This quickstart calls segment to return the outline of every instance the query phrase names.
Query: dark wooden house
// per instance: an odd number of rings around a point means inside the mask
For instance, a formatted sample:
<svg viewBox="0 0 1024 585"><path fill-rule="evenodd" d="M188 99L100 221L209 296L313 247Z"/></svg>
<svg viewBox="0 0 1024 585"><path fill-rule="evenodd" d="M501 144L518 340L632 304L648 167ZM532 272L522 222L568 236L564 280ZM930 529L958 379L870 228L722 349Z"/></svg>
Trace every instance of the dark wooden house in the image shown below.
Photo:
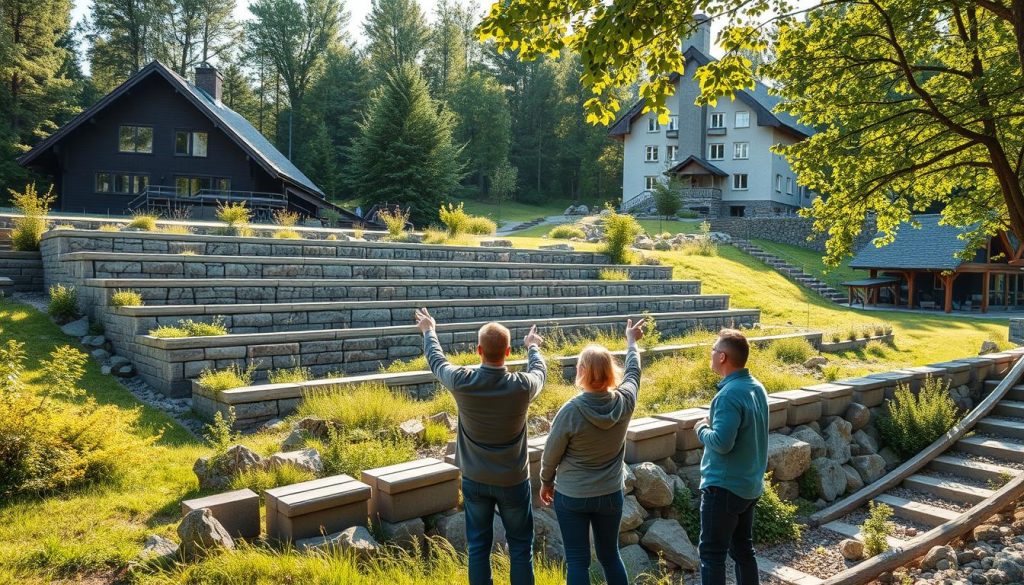
<svg viewBox="0 0 1024 585"><path fill-rule="evenodd" d="M141 209L169 212L186 207L194 218L210 217L218 202L247 202L258 220L266 220L275 209L287 209L318 218L328 209L340 214L345 221L359 221L358 217L325 200L324 193L242 116L221 102L222 76L211 66L197 67L194 85L155 60L18 159L19 163L52 176L60 211L122 215Z"/></svg>
<svg viewBox="0 0 1024 585"><path fill-rule="evenodd" d="M848 266L868 271L869 279L847 283L851 290L851 299L855 291L862 292L864 302L878 302L911 308L940 309L950 313L953 309L986 311L994 307L1011 310L1024 305L1024 248L1013 234L1002 233L988 240L985 246L975 251L968 262L957 257L965 248L966 242L959 236L968 230L940 224L940 215L919 215L914 218L920 225L920 229L905 225L901 227L894 242L881 248L869 243L854 256Z"/></svg>

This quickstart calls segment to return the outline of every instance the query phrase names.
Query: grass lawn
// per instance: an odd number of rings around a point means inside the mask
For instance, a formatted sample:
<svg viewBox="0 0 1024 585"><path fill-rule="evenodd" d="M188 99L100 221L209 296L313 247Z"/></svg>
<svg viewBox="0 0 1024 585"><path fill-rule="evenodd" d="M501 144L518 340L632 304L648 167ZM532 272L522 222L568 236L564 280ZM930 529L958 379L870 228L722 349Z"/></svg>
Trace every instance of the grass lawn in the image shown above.
<svg viewBox="0 0 1024 585"><path fill-rule="evenodd" d="M671 234L684 233L699 233L700 229L700 221L664 221L645 219L638 221L646 233L652 235L666 232ZM545 235L558 224L542 224L524 230L512 232L511 235L525 237L539 237Z"/></svg>
<svg viewBox="0 0 1024 585"><path fill-rule="evenodd" d="M841 292L846 291L840 284L846 281L867 278L868 272L855 270L848 267L849 260L845 260L837 267L826 267L822 261L822 255L817 252L791 245L756 239L751 242L765 251L799 267L809 274L825 282Z"/></svg>
<svg viewBox="0 0 1024 585"><path fill-rule="evenodd" d="M507 222L525 222L536 218L562 214L572 201L553 200L541 205L526 204L512 201L503 201L500 207L492 201L467 200L462 200L465 211L469 214L488 217L496 221Z"/></svg>

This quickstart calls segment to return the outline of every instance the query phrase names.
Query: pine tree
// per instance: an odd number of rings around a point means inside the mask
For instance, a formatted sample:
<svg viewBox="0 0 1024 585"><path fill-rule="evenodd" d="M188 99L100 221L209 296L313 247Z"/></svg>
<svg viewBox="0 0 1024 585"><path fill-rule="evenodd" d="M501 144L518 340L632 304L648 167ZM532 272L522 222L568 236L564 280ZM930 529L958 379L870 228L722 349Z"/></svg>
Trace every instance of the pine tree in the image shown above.
<svg viewBox="0 0 1024 585"><path fill-rule="evenodd" d="M255 125L255 121L259 116L259 101L253 89L251 81L244 69L237 62L229 62L226 67L222 68L223 79L222 94L222 101L225 105L243 116L251 123Z"/></svg>
<svg viewBox="0 0 1024 585"><path fill-rule="evenodd" d="M373 0L371 10L364 25L364 32L369 41L368 50L371 62L381 78L397 71L405 64L414 64L426 45L429 33L424 17L416 0Z"/></svg>
<svg viewBox="0 0 1024 585"><path fill-rule="evenodd" d="M463 168L459 161L460 149L452 144L453 115L444 108L439 109L430 97L426 82L413 64L407 64L387 76L382 86L374 91L366 116L360 124L360 134L353 143L349 172L351 183L367 206L377 203L399 204L410 209L412 220L420 225L437 220L439 205L456 190Z"/></svg>
<svg viewBox="0 0 1024 585"><path fill-rule="evenodd" d="M511 133L511 120L508 102L504 90L493 77L483 71L474 71L459 82L450 100L450 104L458 120L454 134L456 142L465 146L464 153L467 160L468 179L477 184L479 196L485 192L485 178L489 177L499 163L508 158Z"/></svg>
<svg viewBox="0 0 1024 585"><path fill-rule="evenodd" d="M102 91L109 91L150 62L164 53L166 48L166 34L164 16L170 12L169 0L94 0L91 16L89 37L91 44L89 55L93 80Z"/></svg>
<svg viewBox="0 0 1024 585"><path fill-rule="evenodd" d="M440 0L435 10L435 22L424 52L424 73L434 97L440 100L446 100L466 71L467 64L464 32L461 26L464 10L460 5L449 0Z"/></svg>

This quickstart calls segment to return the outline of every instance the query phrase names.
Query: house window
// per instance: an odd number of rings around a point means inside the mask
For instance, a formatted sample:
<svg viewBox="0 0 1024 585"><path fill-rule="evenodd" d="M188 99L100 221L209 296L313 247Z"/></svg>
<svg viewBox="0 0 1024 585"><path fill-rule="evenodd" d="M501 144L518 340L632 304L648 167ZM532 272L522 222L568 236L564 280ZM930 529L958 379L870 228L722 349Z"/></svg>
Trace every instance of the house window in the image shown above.
<svg viewBox="0 0 1024 585"><path fill-rule="evenodd" d="M782 192L782 177L781 173L776 175L775 190L780 193Z"/></svg>
<svg viewBox="0 0 1024 585"><path fill-rule="evenodd" d="M140 193L148 188L149 182L149 175L135 175L133 179L133 193Z"/></svg>
<svg viewBox="0 0 1024 585"><path fill-rule="evenodd" d="M112 175L109 173L96 173L96 182L95 191L98 193L109 193L113 191L113 186Z"/></svg>
<svg viewBox="0 0 1024 585"><path fill-rule="evenodd" d="M745 206L729 206L729 213L731 217L745 217Z"/></svg>
<svg viewBox="0 0 1024 585"><path fill-rule="evenodd" d="M658 121L657 115L652 114L648 119L648 132L654 133L660 131L660 125Z"/></svg>
<svg viewBox="0 0 1024 585"><path fill-rule="evenodd" d="M658 180L658 176L645 176L645 190L653 190L657 186Z"/></svg>
<svg viewBox="0 0 1024 585"><path fill-rule="evenodd" d="M734 159L739 160L744 160L748 159L749 153L749 142L734 142Z"/></svg>
<svg viewBox="0 0 1024 585"><path fill-rule="evenodd" d="M733 174L733 190L748 190L748 176L745 172L740 174Z"/></svg>
<svg viewBox="0 0 1024 585"><path fill-rule="evenodd" d="M677 160L678 146L674 145L667 145L667 158L669 161L673 161Z"/></svg>
<svg viewBox="0 0 1024 585"><path fill-rule="evenodd" d="M119 152L126 153L152 153L153 139L153 128L148 126L135 126L125 125L119 127Z"/></svg>
<svg viewBox="0 0 1024 585"><path fill-rule="evenodd" d="M175 181L176 193L180 196L195 196L201 191L210 191L223 192L230 191L230 179L221 177L198 177L176 176Z"/></svg>
<svg viewBox="0 0 1024 585"><path fill-rule="evenodd" d="M793 195L793 179L790 177L786 177L786 191L788 195Z"/></svg>
<svg viewBox="0 0 1024 585"><path fill-rule="evenodd" d="M667 130L671 131L678 130L678 115L669 115L669 122Z"/></svg>
<svg viewBox="0 0 1024 585"><path fill-rule="evenodd" d="M186 131L176 131L175 136L175 155L182 156L206 157L208 149L208 136L206 132Z"/></svg>
<svg viewBox="0 0 1024 585"><path fill-rule="evenodd" d="M134 194L142 192L149 185L149 176L144 174L117 173L107 172L100 172L95 174L95 193L123 194Z"/></svg>
<svg viewBox="0 0 1024 585"><path fill-rule="evenodd" d="M645 162L657 162L659 159L659 147L655 145L649 145L645 147Z"/></svg>
<svg viewBox="0 0 1024 585"><path fill-rule="evenodd" d="M749 127L750 119L748 111L737 111L735 115L735 128L745 128Z"/></svg>
<svg viewBox="0 0 1024 585"><path fill-rule="evenodd" d="M725 114L720 112L713 112L710 116L710 128L715 129L725 128Z"/></svg>
<svg viewBox="0 0 1024 585"><path fill-rule="evenodd" d="M708 160L724 160L724 143L709 143Z"/></svg>

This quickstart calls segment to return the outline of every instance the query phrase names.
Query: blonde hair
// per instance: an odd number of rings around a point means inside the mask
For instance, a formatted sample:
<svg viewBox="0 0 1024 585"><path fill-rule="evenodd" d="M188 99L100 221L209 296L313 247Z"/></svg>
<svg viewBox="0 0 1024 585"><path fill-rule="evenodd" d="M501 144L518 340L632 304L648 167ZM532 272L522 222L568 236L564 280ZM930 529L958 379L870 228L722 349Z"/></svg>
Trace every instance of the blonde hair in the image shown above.
<svg viewBox="0 0 1024 585"><path fill-rule="evenodd" d="M621 384L622 376L622 369L607 348L597 344L589 344L579 354L576 370L576 385L581 388L591 390L602 390L606 391L617 387Z"/></svg>
<svg viewBox="0 0 1024 585"><path fill-rule="evenodd" d="M490 322L481 327L478 332L478 343L481 348L482 355L485 360L492 362L499 362L505 359L511 338L509 330L501 324L494 322Z"/></svg>

